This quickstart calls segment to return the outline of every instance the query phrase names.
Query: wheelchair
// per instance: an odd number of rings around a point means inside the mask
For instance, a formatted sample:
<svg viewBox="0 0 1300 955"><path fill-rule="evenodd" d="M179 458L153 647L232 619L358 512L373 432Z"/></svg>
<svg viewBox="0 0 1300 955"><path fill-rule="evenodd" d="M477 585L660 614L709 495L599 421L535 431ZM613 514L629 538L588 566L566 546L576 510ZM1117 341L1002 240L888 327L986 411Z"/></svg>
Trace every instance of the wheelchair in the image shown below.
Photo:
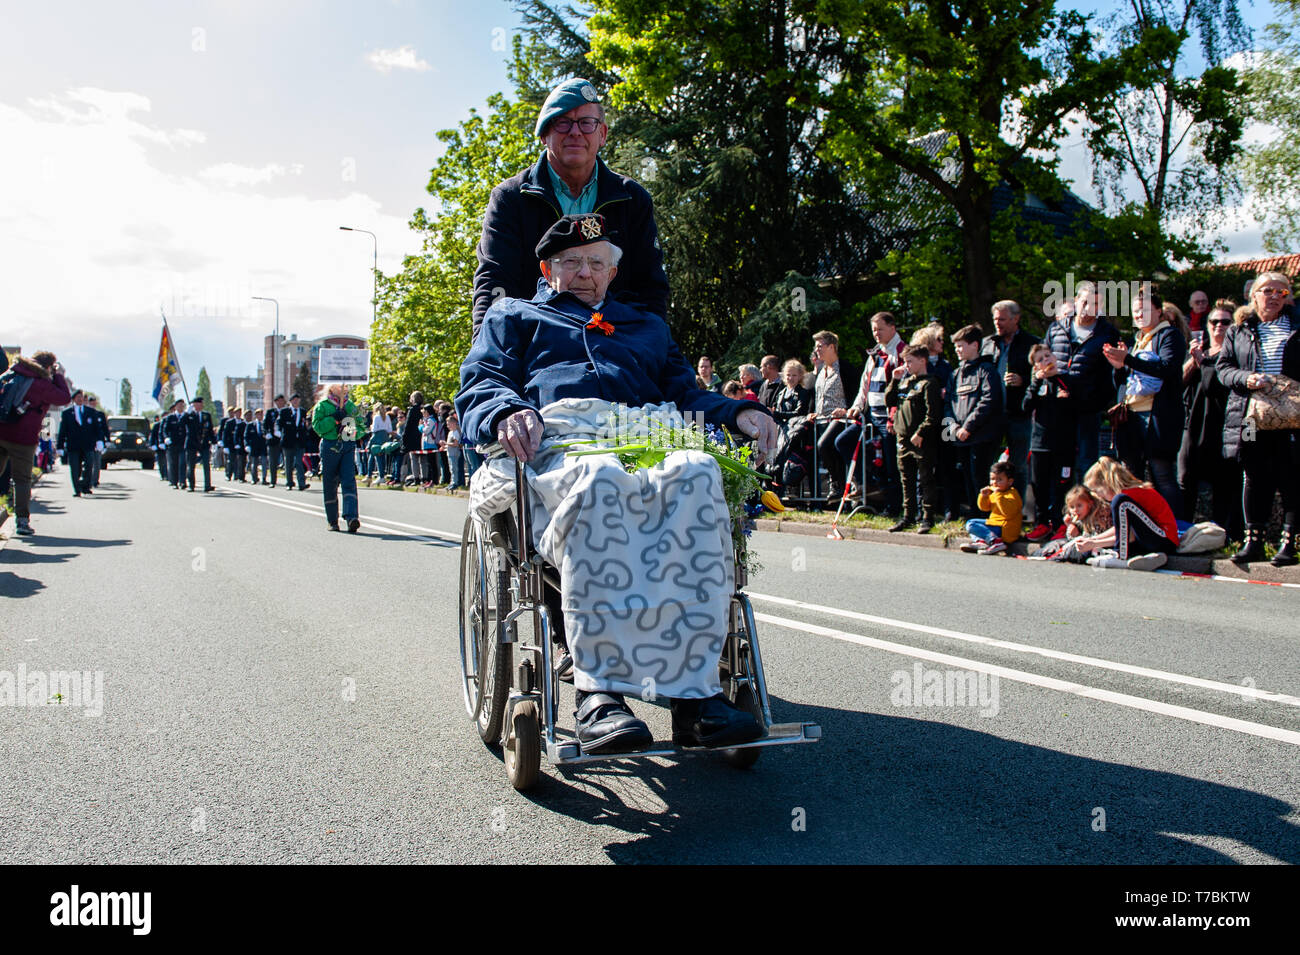
<svg viewBox="0 0 1300 955"><path fill-rule="evenodd" d="M516 463L516 499L514 509L482 523L469 514L464 525L460 567L459 642L465 707L482 740L490 747L501 746L510 783L518 791L530 790L539 779L542 756L555 765L713 753L739 769L752 767L765 747L816 742L822 735L817 723L773 723L751 604L741 589L746 583L739 551L745 541L737 541L736 590L731 599L728 632L719 664L721 686L730 703L755 715L765 734L752 742L725 749L686 748L657 743L647 750L630 753L584 754L572 729L559 725L559 680L555 664L552 612L546 604L545 587L559 591L559 573L543 561L531 547L527 485L521 464Z"/></svg>

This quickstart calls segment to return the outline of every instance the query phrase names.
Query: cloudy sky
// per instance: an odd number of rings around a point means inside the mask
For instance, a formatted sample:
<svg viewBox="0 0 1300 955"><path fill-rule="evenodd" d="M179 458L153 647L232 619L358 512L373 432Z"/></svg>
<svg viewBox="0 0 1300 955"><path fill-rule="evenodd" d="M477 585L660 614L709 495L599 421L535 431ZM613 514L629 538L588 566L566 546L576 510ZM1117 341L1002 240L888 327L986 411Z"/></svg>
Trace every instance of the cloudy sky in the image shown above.
<svg viewBox="0 0 1300 955"><path fill-rule="evenodd" d="M345 224L377 233L380 268L391 274L419 244L406 225L413 210L429 201L423 187L441 146L435 137L507 84L503 51L518 20L504 0L357 3L338 0L101 3L51 1L8 7L0 40L0 257L6 278L0 344L54 349L79 385L111 396L115 386L103 379L130 377L141 408L149 405L163 305L191 388L203 364L219 390L222 377L253 374L274 321L273 305L249 301L255 294L279 299L281 332L307 338L337 332L366 335L370 320L372 242L367 235L338 231Z"/></svg>
<svg viewBox="0 0 1300 955"><path fill-rule="evenodd" d="M272 305L250 301L252 295L279 298L281 331L307 339L328 333L368 334L371 239L337 229L344 224L377 232L380 268L390 273L419 245L406 224L413 209L429 202L423 186L440 148L435 132L458 124L491 93L508 87L503 60L518 19L506 0L370 0L269 0L9 3L0 38L0 256L6 281L0 344L55 349L79 385L111 397L114 387L106 378L131 378L139 407L149 407L161 307L165 308L190 387L205 365L219 396L222 377L254 374L274 318ZM1228 238L1233 258L1259 252L1258 231L1248 223ZM1067 156L1066 170L1080 177L1076 192L1092 198L1083 161ZM1264 8L1251 13L1252 23L1266 20Z"/></svg>

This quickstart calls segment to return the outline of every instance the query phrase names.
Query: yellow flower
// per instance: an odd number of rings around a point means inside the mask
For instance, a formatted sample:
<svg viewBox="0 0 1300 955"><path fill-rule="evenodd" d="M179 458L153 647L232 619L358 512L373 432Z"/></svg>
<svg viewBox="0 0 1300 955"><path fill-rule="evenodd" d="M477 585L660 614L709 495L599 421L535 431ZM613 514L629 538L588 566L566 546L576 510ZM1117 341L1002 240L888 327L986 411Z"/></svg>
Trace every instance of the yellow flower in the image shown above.
<svg viewBox="0 0 1300 955"><path fill-rule="evenodd" d="M778 513L782 512L786 509L775 492L768 490L763 492L761 499L762 504L768 509L774 513Z"/></svg>

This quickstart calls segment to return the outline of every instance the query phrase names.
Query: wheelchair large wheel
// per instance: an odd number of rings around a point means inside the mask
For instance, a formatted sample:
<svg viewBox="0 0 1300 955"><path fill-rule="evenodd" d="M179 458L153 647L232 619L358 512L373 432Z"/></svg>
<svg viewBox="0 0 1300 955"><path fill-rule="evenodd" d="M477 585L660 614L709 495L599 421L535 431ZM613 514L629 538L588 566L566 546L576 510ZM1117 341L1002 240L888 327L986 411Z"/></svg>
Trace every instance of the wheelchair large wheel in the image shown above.
<svg viewBox="0 0 1300 955"><path fill-rule="evenodd" d="M507 570L500 554L482 535L482 527L471 517L467 517L462 538L460 582L459 634L463 691L467 713L476 724L481 738L491 746L500 741L509 686L511 645L501 643L501 627L510 607Z"/></svg>
<svg viewBox="0 0 1300 955"><path fill-rule="evenodd" d="M510 782L515 790L522 791L532 788L539 777L540 761L540 725L537 706L531 699L519 703L513 710L510 727L504 746L504 758Z"/></svg>

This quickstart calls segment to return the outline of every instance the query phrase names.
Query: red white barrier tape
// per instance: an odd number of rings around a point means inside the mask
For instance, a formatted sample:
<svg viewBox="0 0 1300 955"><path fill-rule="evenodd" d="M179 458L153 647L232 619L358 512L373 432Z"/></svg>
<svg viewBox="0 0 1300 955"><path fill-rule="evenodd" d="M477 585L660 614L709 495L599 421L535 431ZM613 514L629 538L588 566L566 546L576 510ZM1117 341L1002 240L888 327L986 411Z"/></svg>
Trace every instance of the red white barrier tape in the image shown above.
<svg viewBox="0 0 1300 955"><path fill-rule="evenodd" d="M1154 572L1161 574L1246 584L1252 584L1290 588L1300 588L1300 584L1294 583L1238 578L1221 575L1164 569L1159 569Z"/></svg>

